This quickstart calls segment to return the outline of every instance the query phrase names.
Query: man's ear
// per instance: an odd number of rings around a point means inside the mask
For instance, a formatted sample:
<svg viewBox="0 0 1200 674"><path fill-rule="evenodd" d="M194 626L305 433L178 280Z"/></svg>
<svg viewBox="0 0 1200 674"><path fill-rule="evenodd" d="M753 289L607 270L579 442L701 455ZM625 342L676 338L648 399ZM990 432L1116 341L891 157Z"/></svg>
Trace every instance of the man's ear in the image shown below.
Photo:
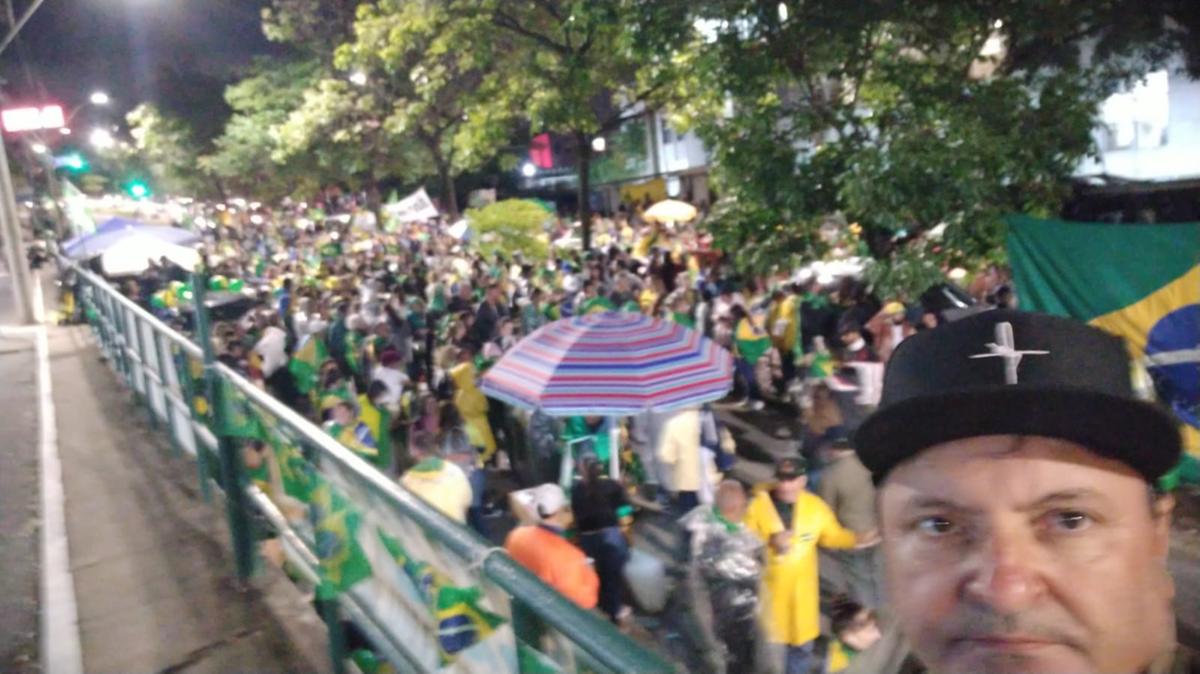
<svg viewBox="0 0 1200 674"><path fill-rule="evenodd" d="M1175 506L1174 494L1166 493L1156 496L1151 505L1152 515L1152 525L1154 529L1154 548L1156 556L1166 560L1169 552L1170 534L1173 510Z"/></svg>

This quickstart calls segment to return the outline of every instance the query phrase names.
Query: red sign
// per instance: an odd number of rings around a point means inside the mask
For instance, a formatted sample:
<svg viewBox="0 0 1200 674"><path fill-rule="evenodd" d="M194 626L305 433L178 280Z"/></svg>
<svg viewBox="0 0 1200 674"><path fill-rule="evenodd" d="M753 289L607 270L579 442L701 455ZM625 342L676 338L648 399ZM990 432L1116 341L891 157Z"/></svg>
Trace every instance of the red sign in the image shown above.
<svg viewBox="0 0 1200 674"><path fill-rule="evenodd" d="M553 157L550 134L546 133L542 133L533 137L530 147L530 159L538 168L545 169L550 169L554 167Z"/></svg>
<svg viewBox="0 0 1200 674"><path fill-rule="evenodd" d="M55 105L6 109L0 112L4 131L12 133L48 129L56 129L65 126L65 118L61 106Z"/></svg>

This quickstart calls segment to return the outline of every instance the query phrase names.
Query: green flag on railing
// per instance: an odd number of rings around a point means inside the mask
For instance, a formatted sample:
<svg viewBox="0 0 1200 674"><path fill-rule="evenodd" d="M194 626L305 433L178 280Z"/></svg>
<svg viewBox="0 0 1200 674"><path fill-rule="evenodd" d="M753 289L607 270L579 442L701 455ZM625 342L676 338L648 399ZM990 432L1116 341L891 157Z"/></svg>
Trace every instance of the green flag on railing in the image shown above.
<svg viewBox="0 0 1200 674"><path fill-rule="evenodd" d="M213 429L219 434L232 437L255 439L265 439L265 434L258 417L250 407L249 401L230 383L222 378L219 383L222 388L220 398L222 408L221 425L220 429Z"/></svg>
<svg viewBox="0 0 1200 674"><path fill-rule="evenodd" d="M262 414L258 417L267 441L273 449L279 470L281 486L286 495L307 504L310 500L313 490L316 485L313 467L304 455L295 439L279 422L276 418L269 414Z"/></svg>
<svg viewBox="0 0 1200 674"><path fill-rule="evenodd" d="M356 539L361 517L342 496L336 493L328 482L318 479L318 483L312 494L310 505L311 518L314 525L316 550L319 561L319 571L322 581L317 593L320 599L331 599L360 581L370 577L372 572L369 561Z"/></svg>

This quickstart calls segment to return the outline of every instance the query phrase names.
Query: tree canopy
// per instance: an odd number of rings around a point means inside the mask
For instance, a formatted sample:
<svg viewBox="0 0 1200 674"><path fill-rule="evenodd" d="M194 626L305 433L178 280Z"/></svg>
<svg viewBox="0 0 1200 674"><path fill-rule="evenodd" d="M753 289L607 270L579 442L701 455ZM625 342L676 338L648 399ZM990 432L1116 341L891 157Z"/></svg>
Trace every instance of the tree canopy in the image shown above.
<svg viewBox="0 0 1200 674"><path fill-rule="evenodd" d="M1098 105L1113 91L1161 64L1180 47L1181 34L1164 19L1179 3L1070 0L1058 3L966 1L952 3L759 2L752 0L715 0L693 3L699 30L682 54L691 76L677 81L678 122L695 127L713 153L712 177L722 199L712 223L721 245L740 252L744 263L758 268L823 253L818 228L832 212L859 226L872 257L931 256L947 266L1001 252L1004 214L1014 212L1050 213L1059 208L1077 163L1094 150L1092 131ZM921 235L935 228L942 234L934 240Z"/></svg>

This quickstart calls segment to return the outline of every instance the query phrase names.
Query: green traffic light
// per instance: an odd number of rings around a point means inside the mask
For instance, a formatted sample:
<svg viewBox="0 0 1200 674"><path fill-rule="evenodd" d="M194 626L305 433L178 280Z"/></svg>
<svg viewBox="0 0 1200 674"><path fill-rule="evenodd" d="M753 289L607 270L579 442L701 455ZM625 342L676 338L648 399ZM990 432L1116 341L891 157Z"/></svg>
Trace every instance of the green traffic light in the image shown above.
<svg viewBox="0 0 1200 674"><path fill-rule="evenodd" d="M84 158L78 153L71 153L60 158L62 163L61 165L71 171L82 171L87 170L88 164Z"/></svg>
<svg viewBox="0 0 1200 674"><path fill-rule="evenodd" d="M130 196L136 199L143 199L149 197L151 193L149 186L145 183L141 181L135 181L130 183L125 187Z"/></svg>

